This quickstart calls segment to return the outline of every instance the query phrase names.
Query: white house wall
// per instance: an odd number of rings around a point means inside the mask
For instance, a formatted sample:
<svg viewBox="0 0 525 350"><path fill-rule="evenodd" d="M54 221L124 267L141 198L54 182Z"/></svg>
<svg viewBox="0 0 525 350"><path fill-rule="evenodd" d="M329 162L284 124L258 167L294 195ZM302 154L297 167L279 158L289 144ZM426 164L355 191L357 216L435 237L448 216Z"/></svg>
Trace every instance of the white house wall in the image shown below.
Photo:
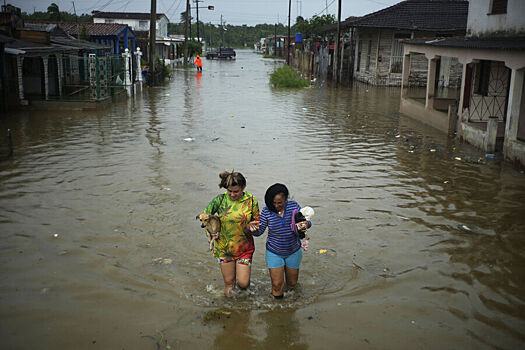
<svg viewBox="0 0 525 350"><path fill-rule="evenodd" d="M129 26L133 31L149 31L150 27L150 20L126 19L102 18L93 18L94 23L112 23L125 24ZM156 36L168 37L168 21L165 17L161 17L156 23ZM146 22L146 25L140 26L140 22Z"/></svg>
<svg viewBox="0 0 525 350"><path fill-rule="evenodd" d="M525 34L525 0L508 0L506 14L489 14L491 5L493 0L469 0L469 9L467 25L467 34L474 36L484 36L498 34L506 34L515 35L519 33Z"/></svg>

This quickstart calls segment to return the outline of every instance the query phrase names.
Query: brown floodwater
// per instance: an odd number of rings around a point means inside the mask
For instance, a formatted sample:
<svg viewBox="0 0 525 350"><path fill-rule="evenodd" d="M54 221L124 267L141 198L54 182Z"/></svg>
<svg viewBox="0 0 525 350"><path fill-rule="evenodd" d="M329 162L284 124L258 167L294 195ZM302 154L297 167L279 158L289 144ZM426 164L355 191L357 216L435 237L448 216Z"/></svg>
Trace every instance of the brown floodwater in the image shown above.
<svg viewBox="0 0 525 350"><path fill-rule="evenodd" d="M0 343L4 349L212 349L281 348L308 349L337 348L514 349L525 346L525 175L521 171L398 113L400 89L356 85L337 89L320 82L304 90L276 90L269 87L269 75L280 63L240 50L236 61L204 61L204 73L177 69L166 86L140 89L125 102L116 102L106 111L12 113L1 120L1 134L12 129L14 157L0 162ZM264 207L264 192L269 185L280 181L289 187L292 198L315 209L309 249L304 255L298 288L280 301L271 299L269 278L264 260L265 236L256 238L251 287L228 299L222 295L223 284L217 263L207 250L207 240L195 217L218 192L218 172L234 169L245 174L248 187Z"/></svg>

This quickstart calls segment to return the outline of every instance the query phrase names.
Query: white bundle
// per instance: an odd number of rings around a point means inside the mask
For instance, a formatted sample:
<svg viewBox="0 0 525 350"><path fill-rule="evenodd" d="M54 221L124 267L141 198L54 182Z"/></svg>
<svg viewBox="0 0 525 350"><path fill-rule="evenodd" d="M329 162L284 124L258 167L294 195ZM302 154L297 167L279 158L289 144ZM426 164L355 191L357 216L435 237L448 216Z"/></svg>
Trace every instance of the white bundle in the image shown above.
<svg viewBox="0 0 525 350"><path fill-rule="evenodd" d="M304 207L300 210L300 211L306 219L310 221L313 216L315 213L314 209L308 206Z"/></svg>

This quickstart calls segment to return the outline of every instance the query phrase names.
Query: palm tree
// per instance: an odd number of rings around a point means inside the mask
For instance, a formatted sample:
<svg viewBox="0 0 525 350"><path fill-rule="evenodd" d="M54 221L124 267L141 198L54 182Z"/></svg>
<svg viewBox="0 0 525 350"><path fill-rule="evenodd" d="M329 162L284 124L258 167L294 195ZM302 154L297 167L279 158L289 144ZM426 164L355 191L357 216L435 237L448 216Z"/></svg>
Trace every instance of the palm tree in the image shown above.
<svg viewBox="0 0 525 350"><path fill-rule="evenodd" d="M61 17L59 7L56 3L52 3L47 9L47 13L49 14L49 18L52 20L55 20L60 21Z"/></svg>

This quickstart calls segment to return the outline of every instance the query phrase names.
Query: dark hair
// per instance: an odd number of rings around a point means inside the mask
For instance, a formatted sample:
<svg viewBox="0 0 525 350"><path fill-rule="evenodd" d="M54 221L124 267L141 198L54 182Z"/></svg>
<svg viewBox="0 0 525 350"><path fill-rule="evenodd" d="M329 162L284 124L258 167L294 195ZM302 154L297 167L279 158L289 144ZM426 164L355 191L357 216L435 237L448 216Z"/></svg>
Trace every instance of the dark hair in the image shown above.
<svg viewBox="0 0 525 350"><path fill-rule="evenodd" d="M219 176L221 180L219 184L220 189L221 188L225 188L226 189L231 186L236 186L245 187L246 185L246 180L242 174L233 170L232 171L232 172L225 171L220 173Z"/></svg>
<svg viewBox="0 0 525 350"><path fill-rule="evenodd" d="M286 186L282 184L278 183L276 183L268 188L265 194L265 203L269 210L273 212L277 212L273 203L274 197L279 194L283 194L286 200L288 198L289 192Z"/></svg>

